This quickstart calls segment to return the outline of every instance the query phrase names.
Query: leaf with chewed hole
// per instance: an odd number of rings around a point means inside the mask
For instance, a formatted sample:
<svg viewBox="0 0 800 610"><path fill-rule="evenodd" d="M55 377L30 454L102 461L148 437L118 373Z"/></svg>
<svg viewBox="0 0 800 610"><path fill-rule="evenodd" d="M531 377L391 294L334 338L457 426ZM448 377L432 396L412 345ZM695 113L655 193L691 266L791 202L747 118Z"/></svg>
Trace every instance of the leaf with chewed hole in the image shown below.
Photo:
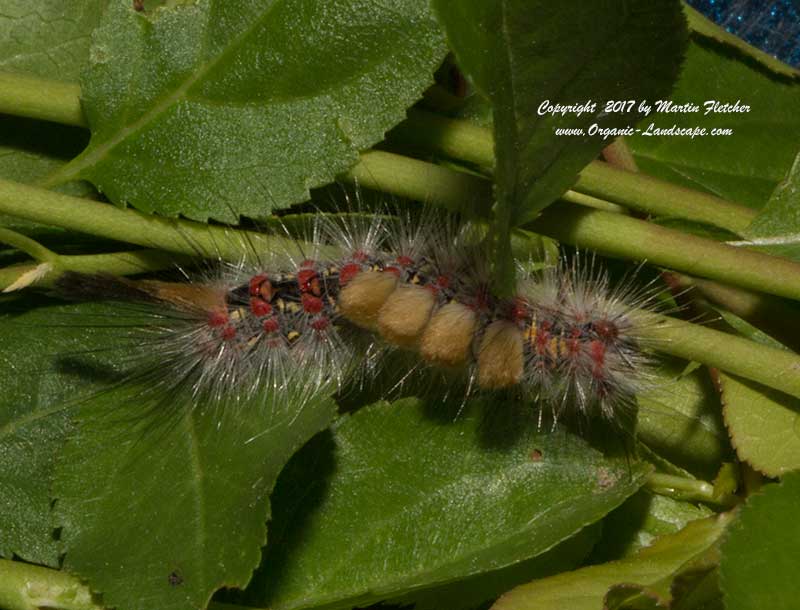
<svg viewBox="0 0 800 610"><path fill-rule="evenodd" d="M336 406L324 396L304 403L294 399L285 391L277 401L269 398L276 390L267 384L217 404L193 404L192 385L175 376L173 388L146 388L123 369L125 379L119 380L120 367L112 368L113 362L130 358L129 349L147 350L147 345L135 346L126 336L126 327L138 324L134 313L105 308L105 317L74 317L72 324L117 325L107 329L105 343L83 342L80 347L108 360L84 365L83 355L74 356L73 368L82 375L106 380L106 390L88 397L77 407L75 431L68 441L56 469L53 493L56 499L55 522L62 528L61 543L65 552L64 569L86 580L107 606L125 610L156 608L163 610L186 610L206 607L213 592L221 587L242 587L248 582L266 541L270 493L278 474L292 454L312 436L328 426Z"/></svg>
<svg viewBox="0 0 800 610"><path fill-rule="evenodd" d="M288 464L273 495L274 516L264 567L247 591L247 603L276 610L361 606L494 571L538 555L609 512L642 485L651 466L622 457L607 457L578 437L560 430L537 431L536 413L528 405L472 400L458 416L459 404L409 399L390 404L378 403L338 420L331 433L317 438Z"/></svg>
<svg viewBox="0 0 800 610"><path fill-rule="evenodd" d="M181 214L194 219L236 220L240 214L256 217L307 199L310 188L328 183L356 162L359 152L382 140L385 132L405 118L405 109L420 97L446 52L440 31L425 0L401 0L388 4L355 0L298 0L200 0L190 3L176 3L145 12L135 12L129 0L113 0L94 37L89 67L82 81L84 109L93 134L89 147L60 174L60 180L89 179L114 202L169 216Z"/></svg>

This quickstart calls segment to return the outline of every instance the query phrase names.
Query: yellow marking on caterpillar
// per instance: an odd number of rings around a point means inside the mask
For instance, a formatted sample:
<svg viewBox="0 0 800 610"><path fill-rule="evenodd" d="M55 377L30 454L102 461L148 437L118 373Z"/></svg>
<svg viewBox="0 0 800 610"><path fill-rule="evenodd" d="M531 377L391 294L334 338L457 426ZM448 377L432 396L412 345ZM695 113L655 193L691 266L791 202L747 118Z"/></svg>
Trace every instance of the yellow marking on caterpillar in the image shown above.
<svg viewBox="0 0 800 610"><path fill-rule="evenodd" d="M535 343L538 331L537 326L535 318L526 330L525 333L525 339L530 345L535 346Z"/></svg>
<svg viewBox="0 0 800 610"><path fill-rule="evenodd" d="M556 361L559 357L561 352L560 351L563 344L563 339L559 336L553 336L548 343L548 352L551 357Z"/></svg>

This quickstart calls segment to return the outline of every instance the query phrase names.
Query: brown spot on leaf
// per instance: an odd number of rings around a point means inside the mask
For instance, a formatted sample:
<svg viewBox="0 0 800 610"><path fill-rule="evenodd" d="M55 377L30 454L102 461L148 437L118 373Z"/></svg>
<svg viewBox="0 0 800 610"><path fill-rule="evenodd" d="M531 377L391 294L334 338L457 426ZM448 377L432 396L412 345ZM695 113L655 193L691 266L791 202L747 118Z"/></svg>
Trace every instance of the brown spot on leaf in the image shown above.
<svg viewBox="0 0 800 610"><path fill-rule="evenodd" d="M168 579L169 584L174 587L181 585L184 581L178 570L175 570L169 574Z"/></svg>

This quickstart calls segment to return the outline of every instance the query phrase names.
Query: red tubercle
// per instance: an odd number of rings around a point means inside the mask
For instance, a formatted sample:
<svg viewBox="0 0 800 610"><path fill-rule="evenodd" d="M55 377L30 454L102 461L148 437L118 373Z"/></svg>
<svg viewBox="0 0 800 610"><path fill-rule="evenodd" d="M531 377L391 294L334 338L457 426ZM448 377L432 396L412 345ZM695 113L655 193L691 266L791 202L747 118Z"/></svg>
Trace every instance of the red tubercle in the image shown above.
<svg viewBox="0 0 800 610"><path fill-rule="evenodd" d="M535 340L536 352L540 355L544 355L547 353L548 345L551 339L551 333L549 329L549 325L542 323L536 332Z"/></svg>
<svg viewBox="0 0 800 610"><path fill-rule="evenodd" d="M253 276L249 281L249 292L252 297L258 297L267 302L271 302L273 295L273 287L267 275L263 274Z"/></svg>
<svg viewBox="0 0 800 610"><path fill-rule="evenodd" d="M387 273L391 273L397 277L401 277L401 271L398 267L392 266L386 266L383 271Z"/></svg>
<svg viewBox="0 0 800 610"><path fill-rule="evenodd" d="M582 332L580 328L576 326L573 326L566 335L565 343L567 348L567 356L574 358L579 356L582 350L581 339Z"/></svg>
<svg viewBox="0 0 800 610"><path fill-rule="evenodd" d="M410 257L406 255L401 255L396 258L396 262L403 267L410 267L414 265L414 260Z"/></svg>
<svg viewBox="0 0 800 610"><path fill-rule="evenodd" d="M261 288L261 283L268 280L267 276L263 274L255 275L250 278L250 296L256 296L259 292Z"/></svg>
<svg viewBox="0 0 800 610"><path fill-rule="evenodd" d="M445 289L450 287L451 280L449 276L445 275L439 275L436 279L436 285L440 288Z"/></svg>
<svg viewBox="0 0 800 610"><path fill-rule="evenodd" d="M250 307L251 311L255 316L260 317L266 316L272 312L272 308L271 304L262 299L258 297L251 297L250 302Z"/></svg>
<svg viewBox="0 0 800 610"><path fill-rule="evenodd" d="M592 323L592 328L598 336L607 343L616 340L619 336L619 330L615 323L608 320L600 320Z"/></svg>
<svg viewBox="0 0 800 610"><path fill-rule="evenodd" d="M224 326L228 323L229 319L227 312L223 311L214 311L209 313L208 318L208 325L213 328L216 328Z"/></svg>
<svg viewBox="0 0 800 610"><path fill-rule="evenodd" d="M323 331L327 329L330 325L330 321L326 316L321 316L314 319L310 324L311 328L316 331Z"/></svg>
<svg viewBox="0 0 800 610"><path fill-rule="evenodd" d="M525 321L530 317L530 307L528 301L521 297L515 297L511 305L510 316L512 322L517 323Z"/></svg>
<svg viewBox="0 0 800 610"><path fill-rule="evenodd" d="M227 341L231 340L235 337L237 332L235 327L229 324L222 329L222 338Z"/></svg>
<svg viewBox="0 0 800 610"><path fill-rule="evenodd" d="M319 297L308 294L303 294L301 297L302 306L305 312L312 314L317 314L321 312L323 308L323 302Z"/></svg>
<svg viewBox="0 0 800 610"><path fill-rule="evenodd" d="M263 321L262 327L265 332L269 334L277 332L279 329L279 325L278 320L273 317L271 317Z"/></svg>
<svg viewBox="0 0 800 610"><path fill-rule="evenodd" d="M363 263L363 262L367 261L369 257L368 256L363 250L358 250L352 254L352 260Z"/></svg>
<svg viewBox="0 0 800 610"><path fill-rule="evenodd" d="M592 340L589 344L589 353L595 367L603 367L605 363L606 345L602 341L596 340Z"/></svg>
<svg viewBox="0 0 800 610"><path fill-rule="evenodd" d="M321 293L321 288L318 274L314 269L302 268L297 272L297 283L299 288L302 293L310 293L319 296Z"/></svg>
<svg viewBox="0 0 800 610"><path fill-rule="evenodd" d="M339 268L339 285L343 286L353 279L354 277L362 271L361 265L356 263L348 263Z"/></svg>

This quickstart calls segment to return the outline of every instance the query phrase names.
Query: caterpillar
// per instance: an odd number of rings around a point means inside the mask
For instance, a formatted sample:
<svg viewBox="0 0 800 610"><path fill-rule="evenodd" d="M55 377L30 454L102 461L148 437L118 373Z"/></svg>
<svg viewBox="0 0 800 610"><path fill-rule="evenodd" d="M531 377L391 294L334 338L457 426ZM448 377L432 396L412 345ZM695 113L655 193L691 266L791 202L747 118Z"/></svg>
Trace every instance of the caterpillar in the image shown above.
<svg viewBox="0 0 800 610"><path fill-rule="evenodd" d="M648 360L644 342L637 332L637 310L652 306L652 296L625 283L611 289L607 275L592 263L562 261L532 275L521 268L517 294L503 299L493 295L485 243L451 217L425 212L420 217L380 215L315 216L311 237L294 251L260 252L235 264L224 264L189 283L143 280L66 272L57 283L62 295L109 299L143 304L154 312L155 322L142 329L146 346L160 357L158 365L144 375L154 390L177 385L190 387L195 400L220 400L266 387L272 393L263 400L278 400L289 392L304 399L322 391L339 389L388 348L414 352L427 367L466 374L468 391L515 391L557 417L571 410L583 416L615 421L646 385Z"/></svg>

